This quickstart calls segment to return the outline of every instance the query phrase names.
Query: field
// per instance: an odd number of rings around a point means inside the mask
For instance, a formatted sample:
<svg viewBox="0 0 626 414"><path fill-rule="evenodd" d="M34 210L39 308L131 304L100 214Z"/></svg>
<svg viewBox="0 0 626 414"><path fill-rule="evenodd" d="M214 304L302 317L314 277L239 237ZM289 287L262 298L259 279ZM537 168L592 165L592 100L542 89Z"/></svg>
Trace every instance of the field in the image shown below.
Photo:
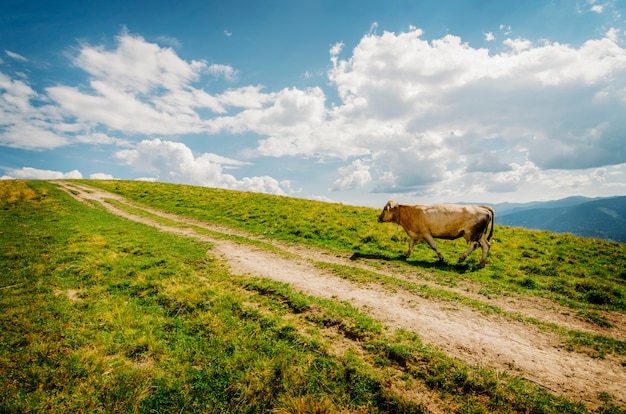
<svg viewBox="0 0 626 414"><path fill-rule="evenodd" d="M409 259L402 256L408 245L403 231L394 225L376 223L378 210L290 198L179 185L117 181L1 181L0 186L0 334L0 412L555 412L626 412L626 250L623 244L497 226L487 266L479 270L477 251L461 266L455 260L466 247L462 241L439 241L447 264L436 264L434 253L425 245L418 245Z"/></svg>

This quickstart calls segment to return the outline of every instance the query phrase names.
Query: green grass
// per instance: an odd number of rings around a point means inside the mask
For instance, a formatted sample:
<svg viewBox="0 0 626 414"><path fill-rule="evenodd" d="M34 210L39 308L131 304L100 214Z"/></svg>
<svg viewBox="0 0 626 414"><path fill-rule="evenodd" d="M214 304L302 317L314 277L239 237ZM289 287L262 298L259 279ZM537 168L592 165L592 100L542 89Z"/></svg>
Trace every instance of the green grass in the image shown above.
<svg viewBox="0 0 626 414"><path fill-rule="evenodd" d="M343 266L326 263L316 263L322 268L333 271L339 276L355 282L368 283L373 281L391 289L401 288L423 297L430 297L463 303L465 305L487 313L495 313L502 314L512 319L532 323L543 329L549 329L563 336L567 344L568 349L587 353L595 357L603 358L608 354L614 353L622 356L626 355L626 342L578 331L567 330L555 324L550 324L513 312L504 312L496 306L455 293L423 284L416 283L349 266ZM172 227L183 227L192 228L199 233L204 233L214 237L235 239L239 242L256 245L279 254L287 254L270 244L257 240L252 240L237 236L229 236L195 226L181 223L151 214L139 208L135 208L123 203L112 200L105 200L118 208L138 216L147 218ZM587 309L581 309L577 312L583 319L603 327L611 327L610 323L594 311ZM533 279L528 278L520 284L530 289L537 289ZM453 280L444 284L454 284Z"/></svg>
<svg viewBox="0 0 626 414"><path fill-rule="evenodd" d="M0 192L0 412L426 412L425 401L434 401L445 412L587 412L584 406L553 395L533 383L483 368L465 365L423 344L417 335L402 331L392 332L345 303L310 297L291 290L287 285L257 278L234 276L208 250L212 246L190 238L174 236L112 215L101 209L80 204L47 182L1 181ZM374 210L336 205L328 205L292 199L161 184L114 182L89 182L114 189L128 197L162 209L263 234L272 233L273 237L373 257L415 270L432 262L419 256L407 261L395 258L404 247L396 230L372 224ZM429 268L444 279L456 276L479 280L501 280L500 289L530 289L506 279L522 265L518 263L495 279L490 270L473 271L473 263L466 267ZM619 303L594 303L557 293L581 309L621 309ZM586 298L593 284L621 289L619 275L604 284L590 273L581 297ZM603 412L621 412L607 395ZM530 292L543 291L540 277ZM504 267L504 260L495 256L493 265ZM609 254L620 252L609 244Z"/></svg>
<svg viewBox="0 0 626 414"><path fill-rule="evenodd" d="M421 278L431 279L443 285L456 286L461 279L480 285L490 295L506 295L512 292L549 298L570 307L584 319L603 327L611 324L598 314L599 310L626 312L626 250L623 244L536 231L496 226L487 268L476 268L479 258L476 252L462 265L455 264L456 259L466 247L462 240L438 242L440 249L449 260L443 265L437 263L434 252L424 243L417 244L410 259L403 256L409 240L400 226L376 223L379 210L267 195L171 184L118 181L87 181L92 184L120 194L137 202L187 217L237 228L275 239L317 247L352 256L353 260L364 260L377 267L383 263L407 274L418 272ZM530 319L531 323L559 332L565 337L569 347L601 357L609 353L626 355L626 343L602 336L567 330ZM498 308L444 291L430 289L430 294L458 301L484 311L501 312ZM404 287L415 292L426 287L387 278L384 283ZM335 267L334 271L349 273L351 280L357 280L368 273L352 268L339 270ZM382 276L369 274L368 278L380 281Z"/></svg>
<svg viewBox="0 0 626 414"><path fill-rule="evenodd" d="M88 181L88 183L122 195L132 200L183 216L221 224L280 240L320 247L336 252L352 254L355 259L383 263L416 273L426 269L441 283L454 284L460 279L480 284L493 293L517 292L550 298L577 309L588 309L626 311L626 250L623 244L546 232L496 226L488 263L485 269L477 269L479 258L477 251L469 257L466 264L456 264L457 258L467 248L462 240L437 242L446 259L446 265L437 264L434 252L424 243L417 244L411 257L406 260L403 255L408 246L408 238L398 225L376 223L379 210L267 195L171 184L121 181Z"/></svg>

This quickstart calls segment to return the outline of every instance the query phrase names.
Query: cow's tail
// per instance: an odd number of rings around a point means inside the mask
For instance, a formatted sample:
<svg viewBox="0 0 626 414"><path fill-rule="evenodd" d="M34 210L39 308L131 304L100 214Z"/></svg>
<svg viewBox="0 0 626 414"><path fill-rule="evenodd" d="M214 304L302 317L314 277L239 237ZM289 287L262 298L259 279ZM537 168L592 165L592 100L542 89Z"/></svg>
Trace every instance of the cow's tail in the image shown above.
<svg viewBox="0 0 626 414"><path fill-rule="evenodd" d="M490 212L491 228L489 233L487 237L487 241L491 241L490 240L493 235L495 220L495 212L492 207L486 206L480 206L486 209Z"/></svg>

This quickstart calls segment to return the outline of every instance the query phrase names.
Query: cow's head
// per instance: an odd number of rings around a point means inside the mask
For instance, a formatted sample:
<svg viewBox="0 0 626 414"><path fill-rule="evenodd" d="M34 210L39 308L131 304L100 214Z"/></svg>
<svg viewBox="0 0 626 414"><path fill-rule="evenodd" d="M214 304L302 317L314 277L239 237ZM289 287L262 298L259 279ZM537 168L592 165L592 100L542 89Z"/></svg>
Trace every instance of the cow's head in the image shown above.
<svg viewBox="0 0 626 414"><path fill-rule="evenodd" d="M378 222L390 222L394 221L395 213L397 209L398 204L391 200L389 201L388 201L380 215L379 214Z"/></svg>

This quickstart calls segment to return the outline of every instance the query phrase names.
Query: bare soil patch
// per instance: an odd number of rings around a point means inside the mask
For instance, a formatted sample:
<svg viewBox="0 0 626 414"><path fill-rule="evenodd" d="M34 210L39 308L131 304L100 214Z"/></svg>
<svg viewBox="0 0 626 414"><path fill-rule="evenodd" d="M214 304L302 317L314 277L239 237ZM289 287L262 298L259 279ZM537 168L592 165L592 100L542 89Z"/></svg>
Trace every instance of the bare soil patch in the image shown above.
<svg viewBox="0 0 626 414"><path fill-rule="evenodd" d="M626 368L620 359L611 356L601 359L566 349L563 337L552 331L502 315L485 313L458 303L425 298L401 289L392 291L378 284L362 285L342 279L315 266L312 262L325 262L357 267L446 289L499 307L504 310L550 323L569 329L626 340L626 316L615 312L602 314L615 325L611 328L599 327L581 319L571 310L549 300L519 295L488 297L479 293L480 287L463 281L458 287L445 287L420 276L419 272L409 276L389 268L372 267L365 261L355 260L308 247L288 245L267 239L260 239L292 254L288 256L273 253L259 247L206 236L188 228L170 227L116 208L103 200L112 199L169 219L226 234L233 234L252 239L261 238L238 231L204 222L200 222L135 205L116 195L94 188L59 182L60 186L79 201L101 203L112 213L167 231L210 242L215 246L209 253L218 256L228 264L233 274L249 274L288 283L295 289L314 296L347 301L391 328L399 328L419 334L426 343L430 343L454 357L472 364L521 376L555 393L594 407L601 405L601 393L610 393L620 406L626 406Z"/></svg>

